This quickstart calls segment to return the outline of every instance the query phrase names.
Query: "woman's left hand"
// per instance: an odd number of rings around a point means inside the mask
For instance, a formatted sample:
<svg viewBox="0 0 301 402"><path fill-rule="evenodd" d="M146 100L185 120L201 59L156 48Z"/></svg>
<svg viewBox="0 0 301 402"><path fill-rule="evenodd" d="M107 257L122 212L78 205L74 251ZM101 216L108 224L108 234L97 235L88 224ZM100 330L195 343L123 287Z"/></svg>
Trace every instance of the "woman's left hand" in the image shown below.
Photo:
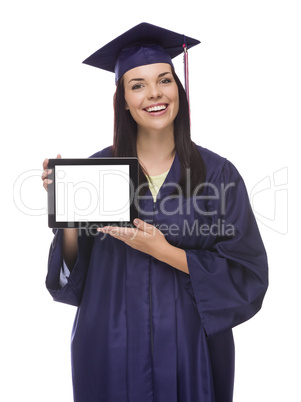
<svg viewBox="0 0 301 402"><path fill-rule="evenodd" d="M165 250L169 245L162 232L154 226L143 221L144 220L136 219L134 221L135 228L108 226L101 228L97 230L103 233L107 233L113 237L122 241L126 244L130 246L135 249L148 254L156 258L160 259L159 255L160 256Z"/></svg>

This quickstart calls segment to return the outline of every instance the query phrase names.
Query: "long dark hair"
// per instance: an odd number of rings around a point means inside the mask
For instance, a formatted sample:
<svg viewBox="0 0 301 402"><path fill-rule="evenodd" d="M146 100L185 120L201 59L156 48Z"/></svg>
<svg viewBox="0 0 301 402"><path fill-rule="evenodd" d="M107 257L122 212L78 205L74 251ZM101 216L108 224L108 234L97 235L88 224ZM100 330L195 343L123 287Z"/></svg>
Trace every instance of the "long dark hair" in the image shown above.
<svg viewBox="0 0 301 402"><path fill-rule="evenodd" d="M206 167L202 157L195 144L191 139L189 110L186 93L179 79L172 69L172 73L178 87L179 97L179 110L174 122L174 133L175 147L173 154L177 152L180 161L181 169L181 175L178 185L181 187L182 193L185 197L189 197L199 184L206 182ZM137 124L125 106L125 95L123 79L122 77L117 84L114 100L114 128L113 151L113 156L118 157L137 157L137 150L136 146L137 134ZM147 189L146 182L148 182L146 176L147 173L140 164L139 179L139 183L144 193ZM190 195L186 192L190 187ZM189 168L189 174L186 173ZM186 182L190 179L190 183Z"/></svg>

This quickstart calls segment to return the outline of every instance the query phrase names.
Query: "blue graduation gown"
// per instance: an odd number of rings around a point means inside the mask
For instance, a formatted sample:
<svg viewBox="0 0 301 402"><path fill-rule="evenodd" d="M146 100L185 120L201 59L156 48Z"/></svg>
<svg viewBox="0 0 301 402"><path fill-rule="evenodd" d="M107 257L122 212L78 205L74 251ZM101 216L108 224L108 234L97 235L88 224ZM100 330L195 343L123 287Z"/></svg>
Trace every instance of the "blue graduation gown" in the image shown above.
<svg viewBox="0 0 301 402"><path fill-rule="evenodd" d="M227 160L202 147L198 147L207 168L207 184L201 198L170 197L174 187L169 183L177 183L180 176L180 165L177 153L171 168L154 204L150 191L140 200L140 218L154 224L163 232L170 243L185 250L190 274L186 274L142 252L135 250L109 235L81 233L78 240L78 257L67 283L62 289L59 285L59 277L62 264L62 230L56 231L50 250L46 285L54 300L78 306L72 333L72 366L74 401L80 402L232 402L234 370L234 347L231 328L251 318L260 308L268 283L266 253L249 202L244 182L235 167ZM110 147L92 156L97 157L111 156Z"/></svg>

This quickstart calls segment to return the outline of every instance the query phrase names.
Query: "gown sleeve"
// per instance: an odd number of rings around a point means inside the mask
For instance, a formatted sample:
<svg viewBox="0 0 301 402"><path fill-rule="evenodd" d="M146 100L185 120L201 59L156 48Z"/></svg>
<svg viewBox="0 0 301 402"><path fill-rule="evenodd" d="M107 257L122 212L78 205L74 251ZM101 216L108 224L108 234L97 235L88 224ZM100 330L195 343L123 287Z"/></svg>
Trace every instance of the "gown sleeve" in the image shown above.
<svg viewBox="0 0 301 402"><path fill-rule="evenodd" d="M248 195L242 178L234 166L227 161L221 174L220 180L227 189L225 193L225 209L215 214L213 221L216 225L222 221L225 225L231 224L234 229L230 236L219 234L215 239L212 246L207 249L196 249L186 250L187 260L189 270L190 282L196 305L208 337L215 335L233 327L247 320L259 311L268 285L268 272L266 252L250 205ZM221 209L219 205L212 205L216 210Z"/></svg>
<svg viewBox="0 0 301 402"><path fill-rule="evenodd" d="M90 257L93 244L93 235L88 236L84 231L78 236L78 253L74 267L69 276L65 278L66 282L63 287L60 280L63 264L63 252L62 248L63 240L63 229L54 230L55 234L50 247L48 263L48 270L46 278L46 286L49 292L55 301L77 306L80 304L82 293L89 264Z"/></svg>
<svg viewBox="0 0 301 402"><path fill-rule="evenodd" d="M54 238L50 247L48 262L48 271L46 279L46 286L55 301L78 306L80 303L91 254L93 243L93 233L88 235L83 229L78 237L78 252L75 265L72 271L68 277L63 273L64 269L63 270L64 265L62 248L63 236L63 229L54 229ZM112 147L110 146L92 155L91 158L106 157L112 156Z"/></svg>

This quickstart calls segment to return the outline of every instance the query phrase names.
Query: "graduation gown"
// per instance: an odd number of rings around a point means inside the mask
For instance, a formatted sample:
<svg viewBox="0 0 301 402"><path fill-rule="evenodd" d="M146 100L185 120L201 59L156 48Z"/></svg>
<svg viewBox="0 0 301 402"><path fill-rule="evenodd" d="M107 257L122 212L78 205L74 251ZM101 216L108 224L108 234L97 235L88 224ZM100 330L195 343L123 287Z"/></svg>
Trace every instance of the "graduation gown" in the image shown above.
<svg viewBox="0 0 301 402"><path fill-rule="evenodd" d="M189 271L188 275L103 233L86 233L82 230L78 240L78 253L76 262L65 286L60 288L59 279L62 264L62 230L56 231L50 250L46 285L54 300L78 306L72 333L72 368L74 400L80 402L232 402L234 371L234 347L231 328L251 318L260 309L268 283L266 254L250 204L244 182L236 169L229 161L202 147L198 147L207 168L207 183L201 196L189 198L170 196L180 176L180 165L177 153L171 168L160 190L155 204L149 191L140 200L140 218L157 226L172 245L182 248L186 252ZM108 147L92 157L111 156L111 148Z"/></svg>

